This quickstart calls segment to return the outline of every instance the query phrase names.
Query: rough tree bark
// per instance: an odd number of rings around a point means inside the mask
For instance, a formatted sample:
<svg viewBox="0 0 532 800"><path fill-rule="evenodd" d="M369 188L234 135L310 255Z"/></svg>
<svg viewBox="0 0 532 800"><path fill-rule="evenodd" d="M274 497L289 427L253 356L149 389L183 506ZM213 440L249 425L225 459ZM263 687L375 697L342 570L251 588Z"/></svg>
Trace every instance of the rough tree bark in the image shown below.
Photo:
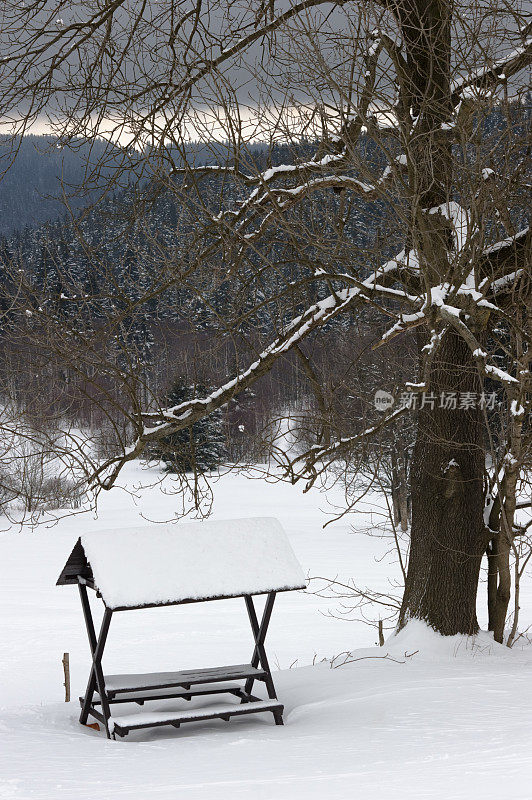
<svg viewBox="0 0 532 800"><path fill-rule="evenodd" d="M484 500L483 485L484 457L482 445L482 420L478 409L446 409L440 407L440 392L478 392L481 388L477 370L467 344L454 332L447 332L430 370L426 391L435 395L434 409L429 405L418 411L418 432L411 465L412 507L411 547L405 591L399 621L399 629L411 618L424 620L443 635L477 632L476 597L481 559L487 545L483 516ZM450 239L444 215L426 212L449 201L452 195L452 156L450 143L442 127L452 116L450 65L452 4L446 0L405 0L398 4L397 13L406 47L409 81L407 89L411 114L419 120L415 139L409 143L412 196L412 237L432 284L437 286L449 273L452 258ZM420 360L426 340L419 334Z"/></svg>
<svg viewBox="0 0 532 800"><path fill-rule="evenodd" d="M479 409L448 409L440 407L440 392L479 392L481 388L477 370L466 344L456 333L452 332L446 336L432 370L428 391L436 397L433 410L429 405L419 411L417 436L411 467L412 507L411 548L399 626L403 627L410 618L422 619L444 635L475 633L478 629L476 613L476 598L481 560L487 545L487 537L483 517L484 502L483 479L484 460L483 437L483 423Z"/></svg>

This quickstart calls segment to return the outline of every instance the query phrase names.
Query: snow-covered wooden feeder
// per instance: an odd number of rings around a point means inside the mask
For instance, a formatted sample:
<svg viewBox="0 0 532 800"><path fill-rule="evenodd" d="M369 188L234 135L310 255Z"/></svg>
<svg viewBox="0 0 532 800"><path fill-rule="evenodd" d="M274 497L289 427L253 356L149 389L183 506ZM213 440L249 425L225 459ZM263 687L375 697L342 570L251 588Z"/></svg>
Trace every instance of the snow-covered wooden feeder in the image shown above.
<svg viewBox="0 0 532 800"><path fill-rule="evenodd" d="M277 592L301 589L306 586L305 577L279 522L272 517L142 527L131 529L93 532L80 536L57 582L58 585L78 584L93 662L85 695L80 698L81 709L80 723L87 724L89 715L104 724L108 738L126 735L132 730L168 725L177 727L186 722L271 711L278 726L283 724L283 705L278 701L265 649L265 638ZM102 658L113 612L216 600L244 597L254 641L251 663L203 669L143 674L103 675ZM135 703L143 706L147 701L185 699L206 695L232 695L231 700L207 707L170 710L113 715L110 708L116 704ZM96 635L87 588L94 589L105 605L100 634ZM266 594L263 617L259 623L253 599L258 594ZM261 699L252 692L255 681L264 682L268 699Z"/></svg>

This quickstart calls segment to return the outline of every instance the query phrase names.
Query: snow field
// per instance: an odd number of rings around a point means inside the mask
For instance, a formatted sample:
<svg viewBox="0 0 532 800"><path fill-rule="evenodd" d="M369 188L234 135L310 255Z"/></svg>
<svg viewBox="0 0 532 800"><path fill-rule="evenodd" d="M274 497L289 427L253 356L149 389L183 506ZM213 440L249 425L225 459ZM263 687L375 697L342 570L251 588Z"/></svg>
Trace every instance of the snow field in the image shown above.
<svg viewBox="0 0 532 800"><path fill-rule="evenodd" d="M78 695L83 694L91 660L76 589L53 585L80 533L169 520L177 499L151 487L137 497L115 489L103 498L98 517L71 516L44 530L0 533L0 797L21 800L124 798L131 800L212 800L292 800L335 797L374 800L393 798L507 798L529 800L532 796L532 647L510 651L493 643L485 633L472 642L459 636L445 639L416 623L375 649L376 629L326 616L338 604L300 591L278 596L266 645L279 696L285 707L285 727L276 727L270 714L238 718L228 723L217 720L135 732L116 742L78 724ZM389 590L387 578L397 568L377 559L388 546L380 539L353 533L353 528L366 528L371 519L359 513L321 530L339 496L314 490L304 496L298 488L234 474L222 477L215 486L214 519L262 515L279 517L306 574L353 579L360 585ZM110 673L182 669L241 663L250 660L252 641L243 601L227 600L189 606L121 612L113 617L103 666ZM73 702L63 703L62 652L70 652ZM529 580L522 589L523 627L532 620L532 597ZM319 660L350 650L349 663L334 669ZM151 475L134 463L127 472L129 488ZM372 497L375 524L380 521L377 497ZM167 702L155 701L152 710L168 708ZM137 712L140 707L127 705L119 713ZM204 705L220 703L216 697L202 701Z"/></svg>

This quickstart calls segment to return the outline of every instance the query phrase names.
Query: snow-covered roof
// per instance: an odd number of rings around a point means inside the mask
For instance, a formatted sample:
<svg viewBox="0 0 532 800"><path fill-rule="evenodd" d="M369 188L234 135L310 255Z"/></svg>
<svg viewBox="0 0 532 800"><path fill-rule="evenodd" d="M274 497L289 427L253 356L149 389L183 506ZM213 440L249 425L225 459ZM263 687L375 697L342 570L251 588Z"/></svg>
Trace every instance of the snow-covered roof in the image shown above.
<svg viewBox="0 0 532 800"><path fill-rule="evenodd" d="M58 584L77 583L78 574L98 590L108 608L115 609L167 604L304 588L306 584L305 577L281 525L276 518L248 518L243 519L146 526L134 528L92 532L81 536L58 580Z"/></svg>

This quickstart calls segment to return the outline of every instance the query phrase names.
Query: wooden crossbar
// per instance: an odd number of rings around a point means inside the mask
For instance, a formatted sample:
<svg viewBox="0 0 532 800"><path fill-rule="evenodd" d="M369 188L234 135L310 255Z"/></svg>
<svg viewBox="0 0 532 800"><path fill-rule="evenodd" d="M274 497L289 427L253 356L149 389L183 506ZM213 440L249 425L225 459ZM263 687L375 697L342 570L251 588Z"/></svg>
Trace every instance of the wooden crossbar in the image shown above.
<svg viewBox="0 0 532 800"><path fill-rule="evenodd" d="M105 682L101 662L106 642L112 615L112 611L107 608L105 609L99 636L96 638L95 630L87 590L85 584L79 583L79 590L89 641L92 659L92 664L79 722L86 725L89 714L96 716L93 712L92 703L94 692L97 688L100 698L107 738L114 738L109 728L110 709L105 687Z"/></svg>
<svg viewBox="0 0 532 800"><path fill-rule="evenodd" d="M251 665L256 668L260 665L265 674L264 680L266 685L268 696L271 700L278 699L265 650L265 640L272 613L275 597L275 592L270 592L267 596L262 618L260 625L259 625L253 599L250 595L245 596L246 605L255 643L254 649L251 661ZM256 678L252 676L247 679L245 685L245 693L250 696ZM283 725L282 710L273 712L276 725ZM244 697L242 703L246 702Z"/></svg>

